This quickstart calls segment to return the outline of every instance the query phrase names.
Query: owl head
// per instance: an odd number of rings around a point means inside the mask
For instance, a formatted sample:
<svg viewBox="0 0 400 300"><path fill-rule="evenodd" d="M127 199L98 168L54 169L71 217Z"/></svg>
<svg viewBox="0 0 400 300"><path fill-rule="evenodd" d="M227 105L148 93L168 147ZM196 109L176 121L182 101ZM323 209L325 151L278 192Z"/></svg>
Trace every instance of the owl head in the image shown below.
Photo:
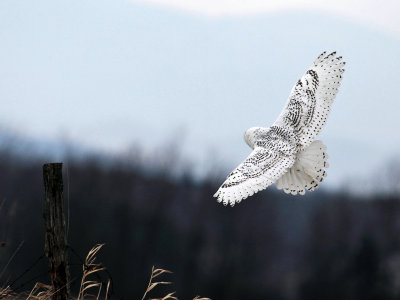
<svg viewBox="0 0 400 300"><path fill-rule="evenodd" d="M260 133L264 128L260 127L251 127L245 132L244 137L245 142L247 143L250 148L254 149L254 145Z"/></svg>

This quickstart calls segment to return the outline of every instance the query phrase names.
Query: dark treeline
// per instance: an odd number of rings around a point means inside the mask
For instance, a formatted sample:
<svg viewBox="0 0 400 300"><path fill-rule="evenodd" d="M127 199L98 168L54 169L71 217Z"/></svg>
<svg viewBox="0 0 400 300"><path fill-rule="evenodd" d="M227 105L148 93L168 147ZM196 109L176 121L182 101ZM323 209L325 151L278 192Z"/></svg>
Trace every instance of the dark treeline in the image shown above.
<svg viewBox="0 0 400 300"><path fill-rule="evenodd" d="M177 291L178 299L192 299L195 295L207 296L214 300L231 299L336 299L400 299L400 198L395 196L377 197L368 200L338 192L332 193L317 191L304 197L288 196L272 188L250 198L233 208L218 205L212 197L221 181L194 182L189 175L171 179L167 171L146 173L136 164L130 165L116 160L104 164L104 160L93 158L67 159L64 168L65 198L70 210L69 233L72 290L78 292L81 268L81 260L95 243L106 243L98 258L108 269L109 274L103 274L104 279L111 275L113 283L112 291L115 298L140 299L146 287L152 265L174 271L167 279L175 283L166 290ZM24 273L43 253L44 242L42 166L45 161L39 158L23 159L4 150L0 155L0 226L0 273L19 244L23 244L0 279L0 286L12 283L12 287L18 292L30 289L36 281L49 283L47 262L44 258ZM155 291L154 296L162 296Z"/></svg>

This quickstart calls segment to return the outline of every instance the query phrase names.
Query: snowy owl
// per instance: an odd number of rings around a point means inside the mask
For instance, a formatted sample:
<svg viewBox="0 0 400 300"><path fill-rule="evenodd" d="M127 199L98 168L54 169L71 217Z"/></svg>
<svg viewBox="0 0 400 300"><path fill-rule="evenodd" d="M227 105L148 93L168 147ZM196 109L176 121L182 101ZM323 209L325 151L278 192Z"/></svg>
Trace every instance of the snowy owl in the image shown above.
<svg viewBox="0 0 400 300"><path fill-rule="evenodd" d="M271 127L252 127L246 131L244 137L245 141L253 150L249 156L232 172L214 195L218 201L232 206L251 195L265 189L275 182L278 189L283 189L287 193L304 195L306 189L310 191L315 190L326 175L324 168L328 167L326 146L319 140L314 140L326 122L332 102L337 94L345 64L340 56L336 56L336 51L328 55L324 51L315 61L293 88L285 106L279 117Z"/></svg>

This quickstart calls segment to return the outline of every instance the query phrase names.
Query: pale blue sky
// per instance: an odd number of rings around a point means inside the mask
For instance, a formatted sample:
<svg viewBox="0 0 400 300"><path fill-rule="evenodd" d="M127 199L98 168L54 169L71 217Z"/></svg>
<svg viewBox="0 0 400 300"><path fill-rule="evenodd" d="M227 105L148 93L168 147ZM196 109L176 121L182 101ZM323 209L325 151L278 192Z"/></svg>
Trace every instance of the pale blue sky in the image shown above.
<svg viewBox="0 0 400 300"><path fill-rule="evenodd" d="M4 0L0 3L0 124L36 138L51 140L63 137L86 146L117 153L137 141L150 152L177 137L184 153L201 169L209 167L208 160L212 152L213 162L228 171L232 169L248 155L249 149L242 139L246 128L257 125L270 126L279 114L293 85L322 50L337 50L347 62L342 86L334 104L328 123L320 137L328 147L330 167L326 186L341 186L347 178L367 176L384 162L400 153L400 127L398 89L400 85L400 38L391 32L350 21L332 14L303 12L294 10L245 16L214 18L172 9L125 1L77 1L28 1Z"/></svg>

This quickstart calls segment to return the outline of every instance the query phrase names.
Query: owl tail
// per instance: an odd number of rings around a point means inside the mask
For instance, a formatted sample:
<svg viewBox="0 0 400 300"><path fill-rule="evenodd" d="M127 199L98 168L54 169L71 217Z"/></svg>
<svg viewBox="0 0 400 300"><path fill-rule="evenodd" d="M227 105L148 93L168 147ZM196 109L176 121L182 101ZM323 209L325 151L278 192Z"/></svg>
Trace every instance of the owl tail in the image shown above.
<svg viewBox="0 0 400 300"><path fill-rule="evenodd" d="M306 189L312 191L318 188L319 183L323 181L324 177L327 175L324 169L329 166L327 160L328 156L326 152L327 148L322 142L323 141L316 140L305 149L300 151L297 156L295 164L281 177L277 181L275 186L279 189L283 189L285 193L290 193L293 195L299 194L304 195Z"/></svg>

